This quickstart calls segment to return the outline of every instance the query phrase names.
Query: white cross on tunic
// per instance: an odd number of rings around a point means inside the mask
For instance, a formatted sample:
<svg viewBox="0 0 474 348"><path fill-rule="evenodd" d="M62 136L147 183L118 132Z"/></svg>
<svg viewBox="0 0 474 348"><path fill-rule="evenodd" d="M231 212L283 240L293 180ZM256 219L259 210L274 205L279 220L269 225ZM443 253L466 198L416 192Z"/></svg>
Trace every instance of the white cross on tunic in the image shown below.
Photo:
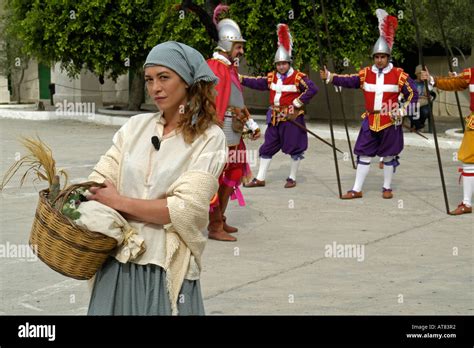
<svg viewBox="0 0 474 348"><path fill-rule="evenodd" d="M364 81L363 89L368 92L375 92L374 106L374 110L380 111L382 109L383 93L386 92L396 93L400 91L398 85L388 84L384 84L384 78L385 74L376 74L376 84L371 84Z"/></svg>
<svg viewBox="0 0 474 348"><path fill-rule="evenodd" d="M275 90L274 105L279 107L280 103L280 99L283 91L284 92L297 92L297 88L296 85L283 85L282 79L278 79L277 83L272 83L270 87L274 92Z"/></svg>
<svg viewBox="0 0 474 348"><path fill-rule="evenodd" d="M271 90L275 91L275 96L273 102L274 106L279 106L280 104L280 99L283 91L284 92L297 92L297 88L296 85L284 85L283 83L283 79L290 76L295 72L291 66L288 71L284 76L278 73L277 74L277 82L276 84L272 82L270 86Z"/></svg>

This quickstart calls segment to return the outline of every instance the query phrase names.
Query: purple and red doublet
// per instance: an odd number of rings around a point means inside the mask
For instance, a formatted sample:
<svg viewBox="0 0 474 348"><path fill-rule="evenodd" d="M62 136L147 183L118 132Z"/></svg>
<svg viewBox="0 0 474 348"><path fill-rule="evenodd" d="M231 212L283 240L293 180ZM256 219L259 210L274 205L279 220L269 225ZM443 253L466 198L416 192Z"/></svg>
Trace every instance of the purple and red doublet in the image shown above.
<svg viewBox="0 0 474 348"><path fill-rule="evenodd" d="M253 89L265 91L270 90L270 106L267 111L266 118L267 128L265 134L264 144L260 147L259 152L261 158L271 158L280 150L284 153L290 155L294 159L301 159L308 146L308 138L306 132L289 122L277 118L279 113L287 114L290 107L293 107L298 116L294 121L305 127L304 114L303 106L308 103L313 96L318 92L318 88L314 84L304 73L291 68L286 74L282 75L275 71L270 72L265 76L254 77L241 75L240 78L242 85Z"/></svg>
<svg viewBox="0 0 474 348"><path fill-rule="evenodd" d="M332 82L335 86L354 89L359 88L363 90L365 101L365 111L362 115L363 120L360 132L358 136L354 150L355 155L372 157L377 156L383 157L392 156L397 156L404 148L403 131L401 126L396 126L391 116L391 112L398 108L405 109L409 106L413 108L418 99L418 93L414 81L400 68L396 68L390 63L388 66L380 71L375 66L363 68L358 74L348 75L333 75ZM398 97L401 92L405 100L405 105L399 105Z"/></svg>

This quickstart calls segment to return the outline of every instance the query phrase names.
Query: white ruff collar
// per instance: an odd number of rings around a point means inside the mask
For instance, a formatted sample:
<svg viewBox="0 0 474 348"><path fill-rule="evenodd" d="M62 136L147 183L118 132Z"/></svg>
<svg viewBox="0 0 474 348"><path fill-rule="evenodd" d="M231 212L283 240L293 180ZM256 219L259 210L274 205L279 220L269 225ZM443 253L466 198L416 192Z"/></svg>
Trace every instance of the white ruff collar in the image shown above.
<svg viewBox="0 0 474 348"><path fill-rule="evenodd" d="M219 60L223 62L227 65L232 65L232 64L226 57L222 55L217 52L214 52L213 54L213 58Z"/></svg>
<svg viewBox="0 0 474 348"><path fill-rule="evenodd" d="M393 66L392 62L391 64L390 62L382 71L383 74L387 74L388 73L392 70ZM375 64L372 67L371 71L377 74L379 73L379 69L377 68Z"/></svg>

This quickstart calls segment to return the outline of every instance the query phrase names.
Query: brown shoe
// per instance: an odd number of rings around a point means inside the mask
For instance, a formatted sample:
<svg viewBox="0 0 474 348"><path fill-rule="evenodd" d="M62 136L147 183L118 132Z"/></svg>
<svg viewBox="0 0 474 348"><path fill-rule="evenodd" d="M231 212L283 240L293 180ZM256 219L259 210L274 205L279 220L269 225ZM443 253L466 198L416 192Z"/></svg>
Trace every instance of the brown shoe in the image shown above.
<svg viewBox="0 0 474 348"><path fill-rule="evenodd" d="M237 241L237 238L234 237L228 233L222 230L223 231L209 231L208 236L209 240L210 239L221 241L226 241L233 242Z"/></svg>
<svg viewBox="0 0 474 348"><path fill-rule="evenodd" d="M296 186L296 181L290 178L287 178L286 181L286 185L285 183L284 188L292 188Z"/></svg>
<svg viewBox="0 0 474 348"><path fill-rule="evenodd" d="M225 211L229 201L230 196L231 196L235 189L224 184L219 187L218 194L220 207L222 216L223 226L223 230L228 233L233 233L238 232L238 229L227 224L226 221Z"/></svg>
<svg viewBox="0 0 474 348"><path fill-rule="evenodd" d="M219 205L218 207L214 207L213 211L209 213L208 238L221 241L237 241L237 239L224 231L223 226L222 213Z"/></svg>
<svg viewBox="0 0 474 348"><path fill-rule="evenodd" d="M393 196L392 189L389 189L383 188L383 192L382 197L385 199L389 199L393 198Z"/></svg>
<svg viewBox="0 0 474 348"><path fill-rule="evenodd" d="M359 192L351 190L345 194L341 196L341 199L349 199L362 198L363 196L362 191Z"/></svg>
<svg viewBox="0 0 474 348"><path fill-rule="evenodd" d="M226 216L223 215L222 217L223 221L223 230L228 233L234 233L238 232L238 228L231 226L226 223Z"/></svg>
<svg viewBox="0 0 474 348"><path fill-rule="evenodd" d="M463 203L460 203L457 208L449 213L451 214L449 215L460 215L470 213L472 213L472 207L469 207Z"/></svg>
<svg viewBox="0 0 474 348"><path fill-rule="evenodd" d="M252 188L253 187L264 187L265 185L265 180L261 181L255 178L253 180L246 184L243 184L244 187Z"/></svg>

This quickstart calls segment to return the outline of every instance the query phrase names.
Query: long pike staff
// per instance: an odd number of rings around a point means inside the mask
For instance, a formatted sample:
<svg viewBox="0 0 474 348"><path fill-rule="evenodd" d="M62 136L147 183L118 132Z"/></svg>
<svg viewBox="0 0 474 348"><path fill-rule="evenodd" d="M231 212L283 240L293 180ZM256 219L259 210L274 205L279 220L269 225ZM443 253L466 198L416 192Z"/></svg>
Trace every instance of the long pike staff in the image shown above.
<svg viewBox="0 0 474 348"><path fill-rule="evenodd" d="M347 122L342 95L342 88L338 93L340 102L343 119L347 140L352 163L353 169L356 169L353 152L350 138L348 129ZM332 66L334 72L334 65L333 56L334 58L332 47L328 26L328 22L323 0L320 1L325 24L325 30L326 32L329 51L329 60Z"/></svg>
<svg viewBox="0 0 474 348"><path fill-rule="evenodd" d="M438 24L441 32L445 50L447 60L448 60L449 71L452 72L454 71L448 50L450 50L448 45L447 42L440 13L439 7L438 0L435 0L435 6L438 19ZM462 127L463 133L465 130L465 124L461 107L458 93L459 92L455 91L455 96Z"/></svg>
<svg viewBox="0 0 474 348"><path fill-rule="evenodd" d="M443 191L444 198L447 214L450 214L449 206L446 187L445 182L444 175L440 153L439 148L437 135L436 128L432 111L432 102L429 98L429 113L430 121L433 127L433 134L435 145L440 175ZM415 5L414 0L411 0L411 4L413 15L413 21L415 26L416 32L416 36L419 54L420 63L425 70L424 57L423 55L421 38L416 13ZM428 81L424 81L426 95L429 95Z"/></svg>
<svg viewBox="0 0 474 348"><path fill-rule="evenodd" d="M332 148L333 146L333 145L322 138L302 125L290 119L286 119L286 121L291 123L298 127L299 128L312 135L316 138L322 142L326 144ZM342 154L344 153L339 149L337 147L334 149Z"/></svg>
<svg viewBox="0 0 474 348"><path fill-rule="evenodd" d="M329 114L329 123L331 136L331 140L333 148L333 154L336 172L338 188L339 196L342 200L342 193L340 177L338 162L336 151L335 140L334 136L333 123L332 112L331 105L329 100L328 89L326 83L322 83L324 87ZM322 49L321 40L319 36L319 30L317 21L317 17L315 1L312 0L313 13L314 17L315 27L315 32L317 40L319 53L320 68L324 66L323 61Z"/></svg>

